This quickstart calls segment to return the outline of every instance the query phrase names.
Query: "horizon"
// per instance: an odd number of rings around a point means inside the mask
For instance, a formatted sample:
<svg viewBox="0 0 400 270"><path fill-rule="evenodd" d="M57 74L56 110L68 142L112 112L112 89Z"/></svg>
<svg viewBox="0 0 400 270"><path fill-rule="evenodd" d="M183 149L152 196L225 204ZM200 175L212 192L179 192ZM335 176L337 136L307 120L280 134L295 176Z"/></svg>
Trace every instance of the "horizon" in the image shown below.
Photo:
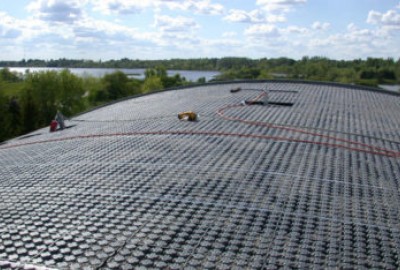
<svg viewBox="0 0 400 270"><path fill-rule="evenodd" d="M212 59L216 59L218 60L230 58L243 59L249 59L253 61L265 59L267 60L280 59L287 59L296 61L300 61L305 58L311 59L315 58L319 58L324 59L331 61L348 61L348 62L360 60L362 61L366 61L369 59L376 59L389 60L391 59L395 62L400 61L400 57L375 57L367 56L364 58L342 59L329 58L329 57L317 55L305 55L299 58L293 58L285 56L269 57L263 57L255 58L243 56L232 56L210 57L186 58L171 58L149 59L145 59L124 57L117 59L99 59L71 58L63 57L51 59L29 58L25 59L13 60L6 60L0 59L0 63L3 62L12 62L35 61L41 61L45 62L65 60L70 61L91 61L95 63L101 62L118 61L124 60L126 59L130 61L144 61L142 62L150 61L158 61L191 60Z"/></svg>
<svg viewBox="0 0 400 270"><path fill-rule="evenodd" d="M250 1L230 0L144 0L140 1L126 0L16 0L10 3L0 2L0 60L5 61L21 61L25 59L45 60L58 59L73 59L97 61L106 61L126 58L134 60L159 60L243 57L253 59L285 57L299 61L303 56L318 56L340 61L373 58L400 58L400 0L364 0L361 6L359 0L343 0L324 2L313 0L254 0Z"/></svg>

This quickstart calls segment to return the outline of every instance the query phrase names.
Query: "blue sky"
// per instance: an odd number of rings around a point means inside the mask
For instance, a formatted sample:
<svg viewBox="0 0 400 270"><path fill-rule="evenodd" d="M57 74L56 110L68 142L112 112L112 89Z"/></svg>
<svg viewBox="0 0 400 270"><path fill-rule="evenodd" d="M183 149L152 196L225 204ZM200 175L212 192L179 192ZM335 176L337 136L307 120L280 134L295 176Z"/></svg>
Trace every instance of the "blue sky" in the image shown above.
<svg viewBox="0 0 400 270"><path fill-rule="evenodd" d="M289 57L298 59L304 56L323 56L335 59L351 59L371 57L392 57L396 59L400 57L400 0L394 0L239 0L14 0L0 2L0 60L20 60L24 58L55 59L64 58L103 60L124 58L143 59L193 58L235 56L255 58Z"/></svg>

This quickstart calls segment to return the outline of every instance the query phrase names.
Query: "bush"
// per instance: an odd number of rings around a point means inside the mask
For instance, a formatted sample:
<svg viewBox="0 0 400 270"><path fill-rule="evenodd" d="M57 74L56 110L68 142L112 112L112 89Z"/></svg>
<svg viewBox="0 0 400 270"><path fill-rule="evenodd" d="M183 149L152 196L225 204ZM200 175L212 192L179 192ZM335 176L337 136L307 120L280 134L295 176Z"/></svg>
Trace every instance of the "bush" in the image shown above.
<svg viewBox="0 0 400 270"><path fill-rule="evenodd" d="M141 89L142 91L142 93L146 93L157 90L160 90L164 88L160 77L154 76L146 79L145 80L143 84Z"/></svg>
<svg viewBox="0 0 400 270"><path fill-rule="evenodd" d="M110 74L106 74L103 78L103 81L108 101L109 100L114 100L127 96L129 92L127 84L129 80L126 74L120 71L116 71L116 72Z"/></svg>
<svg viewBox="0 0 400 270"><path fill-rule="evenodd" d="M17 72L11 72L8 68L4 68L0 70L0 79L1 79L8 82L17 82L21 81L21 78L19 77Z"/></svg>

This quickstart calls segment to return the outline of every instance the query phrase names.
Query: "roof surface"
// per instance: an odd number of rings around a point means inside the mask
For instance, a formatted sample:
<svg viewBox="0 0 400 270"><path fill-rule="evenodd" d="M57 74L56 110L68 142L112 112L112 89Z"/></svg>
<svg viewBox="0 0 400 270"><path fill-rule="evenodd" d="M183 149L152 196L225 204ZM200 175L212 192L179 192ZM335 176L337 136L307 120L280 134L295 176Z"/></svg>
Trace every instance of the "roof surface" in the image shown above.
<svg viewBox="0 0 400 270"><path fill-rule="evenodd" d="M53 133L46 128L0 145L0 269L30 269L34 266L61 269L138 269L143 268L196 269L329 268L360 268L391 269L400 268L400 97L376 91L359 90L352 86L293 82L272 82L238 82L190 87L133 98L96 109L67 121L71 128ZM270 102L293 102L293 106L271 105L243 105L243 100L263 100L267 87ZM178 121L177 113L190 110L199 113L199 122ZM238 86L242 90L231 94Z"/></svg>

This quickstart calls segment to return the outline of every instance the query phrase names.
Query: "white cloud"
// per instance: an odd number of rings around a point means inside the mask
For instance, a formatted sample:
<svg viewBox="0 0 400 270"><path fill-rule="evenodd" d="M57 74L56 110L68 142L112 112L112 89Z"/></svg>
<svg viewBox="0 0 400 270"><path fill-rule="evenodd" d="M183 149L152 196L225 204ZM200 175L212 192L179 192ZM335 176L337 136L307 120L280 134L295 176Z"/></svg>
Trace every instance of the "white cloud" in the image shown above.
<svg viewBox="0 0 400 270"><path fill-rule="evenodd" d="M393 56L393 52L395 51L399 52L396 45L399 41L395 37L386 31L386 32L381 29L372 29L362 28L351 22L347 27L347 31L343 33L336 33L326 37L317 36L311 39L308 43L308 47L311 52L319 51L330 57L346 59L352 59L362 57L388 57Z"/></svg>
<svg viewBox="0 0 400 270"><path fill-rule="evenodd" d="M198 29L200 26L191 18L180 16L176 17L172 17L163 15L156 15L155 17L155 21L154 26L158 29L164 32L190 32L195 29Z"/></svg>
<svg viewBox="0 0 400 270"><path fill-rule="evenodd" d="M348 23L347 30L350 31L354 31L358 29L359 29L354 23L350 23L349 25Z"/></svg>
<svg viewBox="0 0 400 270"><path fill-rule="evenodd" d="M257 24L251 26L245 30L245 35L249 36L250 37L260 38L271 37L277 37L279 36L279 32L278 29L275 25L269 24Z"/></svg>
<svg viewBox="0 0 400 270"><path fill-rule="evenodd" d="M188 8L196 12L196 13L214 15L219 15L223 14L224 10L224 6L220 4L214 4L209 0L205 0L197 1L191 0L193 1L184 1L184 3L188 3Z"/></svg>
<svg viewBox="0 0 400 270"><path fill-rule="evenodd" d="M296 6L307 3L307 0L257 0L256 4L261 6L265 9L269 11L278 11L287 12L291 10Z"/></svg>
<svg viewBox="0 0 400 270"><path fill-rule="evenodd" d="M22 42L33 38L39 35L43 35L51 33L51 27L47 23L34 18L29 18L24 20L13 17L4 12L0 12L0 37L7 38L11 38L14 40L14 44L18 44ZM54 27L54 32L62 32L63 27ZM1 38L0 41L1 44Z"/></svg>
<svg viewBox="0 0 400 270"><path fill-rule="evenodd" d="M266 17L266 21L270 23L286 22L286 17L282 15L272 14L267 14Z"/></svg>
<svg viewBox="0 0 400 270"><path fill-rule="evenodd" d="M221 49L226 50L227 48L231 48L234 47L238 48L242 47L243 43L237 40L228 38L222 38L224 39L208 40L204 40L203 42L204 46L216 47Z"/></svg>
<svg viewBox="0 0 400 270"><path fill-rule="evenodd" d="M308 34L310 32L309 29L303 27L295 26L289 26L286 28L284 28L280 30L281 33L290 34Z"/></svg>
<svg viewBox="0 0 400 270"><path fill-rule="evenodd" d="M244 10L232 9L230 11L229 9L229 14L223 18L225 20L230 22L245 23L270 23L283 22L285 21L285 17L281 15L271 14L269 14L263 11L259 10L253 10L248 12Z"/></svg>
<svg viewBox="0 0 400 270"><path fill-rule="evenodd" d="M317 21L312 24L312 29L316 30L320 30L325 31L329 29L330 27L330 23L324 22L326 23L324 23Z"/></svg>
<svg viewBox="0 0 400 270"><path fill-rule="evenodd" d="M226 38L230 38L238 36L237 35L237 33L232 31L230 32L226 32L222 33L222 37Z"/></svg>
<svg viewBox="0 0 400 270"><path fill-rule="evenodd" d="M243 10L233 9L230 10L228 15L224 17L224 19L231 22L254 23L262 24L267 25L275 23L281 23L286 22L286 13L294 10L296 6L299 6L306 3L308 0L257 0L255 4L261 8L254 10L248 12ZM266 26L261 26L260 29Z"/></svg>
<svg viewBox="0 0 400 270"><path fill-rule="evenodd" d="M120 14L129 14L138 13L142 11L144 9L150 6L152 2L150 1L145 0L137 1L132 1L110 0L106 0L98 1L92 0L92 3L96 11L100 11L101 13L109 15L113 13Z"/></svg>
<svg viewBox="0 0 400 270"><path fill-rule="evenodd" d="M400 28L400 15L397 11L393 10L390 10L385 13L381 13L376 11L371 10L368 15L367 22L371 24L377 24L391 26L399 26Z"/></svg>
<svg viewBox="0 0 400 270"><path fill-rule="evenodd" d="M17 38L22 35L22 31L20 28L21 26L19 22L14 18L3 12L0 12L0 37L4 39L13 39Z"/></svg>
<svg viewBox="0 0 400 270"><path fill-rule="evenodd" d="M27 10L32 13L34 19L29 23L25 22L25 32L31 33L30 38L32 39L40 37L40 38L49 42L59 42L56 37L67 39L72 43L76 42L95 41L102 41L109 40L111 43L113 39L123 41L127 39L149 40L149 33L139 33L136 29L116 23L104 20L97 20L90 17L86 14L85 8L87 8L90 0L35 0L27 6ZM118 0L106 0L107 3L116 8L124 9L120 6L113 6L112 3L117 4ZM150 0L143 0L139 3L150 3ZM33 22L35 26L29 26ZM99 4L101 1L97 1Z"/></svg>
<svg viewBox="0 0 400 270"><path fill-rule="evenodd" d="M232 22L251 23L258 23L263 22L265 21L265 17L263 13L261 11L257 10L252 10L254 11L247 12L243 10L231 9L233 10L230 10L228 15L224 17L224 20Z"/></svg>
<svg viewBox="0 0 400 270"><path fill-rule="evenodd" d="M0 54L3 58L12 57L22 57L25 47L28 52L28 57L46 58L51 57L115 58L126 57L152 58L179 57L202 57L234 55L245 55L251 57L277 56L300 57L304 55L324 55L335 58L353 58L373 56L382 57L400 55L399 39L400 19L400 5L389 10L379 11L371 10L365 17L367 24L348 24L347 28L337 31L326 21L312 21L307 25L303 24L293 25L286 22L287 13L304 7L308 0L253 0L245 10L237 1L207 0L30 0L27 9L30 15L22 19L15 18L4 12L0 12ZM215 19L197 14L208 15L218 15ZM235 25L230 23L240 23L248 25ZM217 26L218 19L224 21ZM129 17L118 16L131 14Z"/></svg>
<svg viewBox="0 0 400 270"><path fill-rule="evenodd" d="M75 1L64 1L61 6L59 1L47 1L39 0L31 3L27 8L32 16L22 19L18 19L0 11L0 45L3 49L1 53L3 58L7 58L8 53L14 60L25 56L30 58L35 57L39 58L74 57L81 55L80 57L89 58L107 57L112 54L116 56L129 49L135 47L135 52L138 48L155 47L158 41L158 33L149 31L140 31L134 28L110 21L93 19L86 14L84 10L85 0L79 2ZM79 16L72 16L65 11L58 11L64 5L68 5L70 11ZM119 50L115 50L116 47L124 49ZM13 47L12 51L6 50Z"/></svg>
<svg viewBox="0 0 400 270"><path fill-rule="evenodd" d="M220 4L215 4L210 1L212 0L153 0L152 2L154 7L158 7L160 8L165 7L171 10L176 10L191 11L197 14L214 15L219 15L223 14L224 10L224 6ZM132 0L135 1L137 0Z"/></svg>
<svg viewBox="0 0 400 270"><path fill-rule="evenodd" d="M147 8L151 8L155 9L162 10L162 8L167 8L171 10L175 10L192 11L199 14L216 15L222 14L225 8L220 4L215 4L210 1L212 0L188 0L184 1L180 0L100 0L91 0L95 10L102 12L104 14L121 14L119 15L133 14L141 12Z"/></svg>
<svg viewBox="0 0 400 270"><path fill-rule="evenodd" d="M350 42L355 43L353 42L360 43L367 43L373 41L374 38L376 38L376 33L373 31L369 29L360 29L356 27L352 28L349 29L351 30L347 33L343 35L344 41Z"/></svg>
<svg viewBox="0 0 400 270"><path fill-rule="evenodd" d="M62 23L71 23L80 19L84 15L83 11L83 7L87 4L87 0L35 0L28 5L27 8L28 11L34 14L35 17L45 21L48 21Z"/></svg>

